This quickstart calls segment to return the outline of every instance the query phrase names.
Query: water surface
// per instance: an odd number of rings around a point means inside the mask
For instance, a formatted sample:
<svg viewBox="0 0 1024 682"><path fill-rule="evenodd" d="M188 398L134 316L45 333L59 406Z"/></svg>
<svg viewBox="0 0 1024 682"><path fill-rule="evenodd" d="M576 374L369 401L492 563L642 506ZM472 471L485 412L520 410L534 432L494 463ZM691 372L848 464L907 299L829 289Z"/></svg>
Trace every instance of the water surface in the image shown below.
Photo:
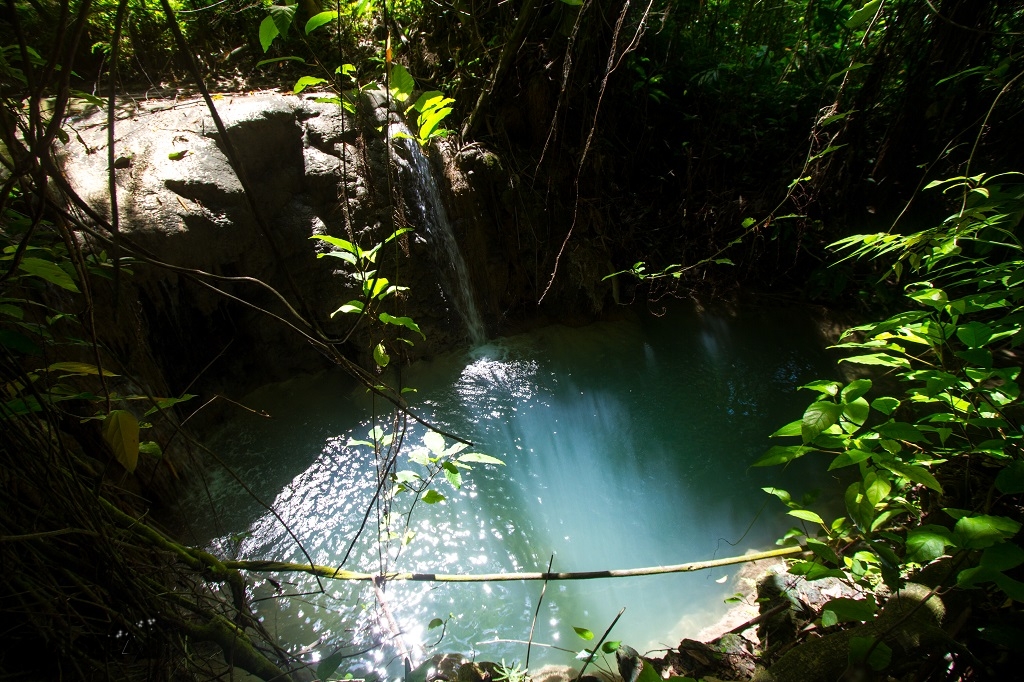
<svg viewBox="0 0 1024 682"><path fill-rule="evenodd" d="M359 445L375 422L389 431L389 407L338 373L298 379L258 391L246 402L273 417L241 416L221 430L215 443L224 460L277 515L269 513L222 471L211 471L206 489L191 497L188 512L195 535L228 556L337 564L349 553L348 570L465 573L544 571L553 553L555 571L586 571L651 566L721 558L768 547L794 520L760 488L774 483L798 492L814 487L806 478L818 468L750 469L748 464L770 445L766 435L799 415L809 399L796 393L798 385L829 374L830 368L811 320L792 311L743 308L726 314L682 308L662 317L648 315L576 328L554 326L403 368L401 381L418 390L409 397L416 412L442 428L475 442L472 449L503 459L506 467L474 465L458 491L442 479L433 482L444 503L416 505L407 517L411 494L398 495L390 509L395 538L376 542L388 501L372 505L379 467L371 448ZM627 608L611 636L643 651L673 646L723 615L735 566L697 573L549 584L537 621L533 641L577 651L586 645L573 626L603 632L622 606ZM523 661L526 646L505 640L527 640L542 583L505 582L476 584L390 583L385 589L387 605L411 648L472 653L489 660ZM313 578L290 573L256 581L256 610L270 629L311 662L340 650L355 653L391 636L371 585L322 580L323 595ZM396 650L383 646L342 667L358 676L393 662ZM409 423L397 469L423 470L407 460L408 453L423 448L424 427ZM572 662L572 655L552 648L533 648L530 665ZM446 621L443 642L431 649L443 629L425 629L435 617Z"/></svg>

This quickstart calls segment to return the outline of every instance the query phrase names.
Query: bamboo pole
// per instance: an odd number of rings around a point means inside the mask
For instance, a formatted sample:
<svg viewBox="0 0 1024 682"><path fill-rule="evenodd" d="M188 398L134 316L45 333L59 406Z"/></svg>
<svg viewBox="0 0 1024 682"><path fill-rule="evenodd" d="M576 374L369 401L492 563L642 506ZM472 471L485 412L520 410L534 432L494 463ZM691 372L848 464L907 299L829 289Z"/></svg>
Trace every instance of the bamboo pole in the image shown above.
<svg viewBox="0 0 1024 682"><path fill-rule="evenodd" d="M672 565L629 569L576 572L541 572L474 574L448 574L397 572L382 575L349 571L336 567L275 561L223 561L224 568L252 571L302 572L324 578L353 581L373 581L378 580L461 583L478 582L565 580L579 580L657 575L698 571L716 567L750 562L771 558L794 556L808 551L802 546L793 546L779 549L720 559Z"/></svg>

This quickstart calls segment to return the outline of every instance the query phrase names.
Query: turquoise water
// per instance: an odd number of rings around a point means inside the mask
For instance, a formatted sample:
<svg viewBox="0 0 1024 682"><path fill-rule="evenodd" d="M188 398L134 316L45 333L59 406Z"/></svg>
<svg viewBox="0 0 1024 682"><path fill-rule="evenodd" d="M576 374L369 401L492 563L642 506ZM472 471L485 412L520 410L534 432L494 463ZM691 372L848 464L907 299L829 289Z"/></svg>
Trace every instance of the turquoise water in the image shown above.
<svg viewBox="0 0 1024 682"><path fill-rule="evenodd" d="M798 385L832 372L812 322L798 312L749 308L717 313L681 307L667 314L573 328L554 326L403 368L401 382L418 390L409 399L416 412L444 429L475 442L471 449L503 459L507 466L473 465L459 491L440 478L432 486L448 499L438 504L416 504L407 517L411 494L399 494L390 506L395 534L416 533L407 545L400 538L377 542L382 510L372 503L379 467L370 448L349 443L364 439L374 422L390 431L388 407L339 373L299 379L261 390L245 401L271 418L244 414L223 428L214 441L224 460L281 519L267 512L222 471L211 470L206 491L196 491L185 511L196 537L229 557L307 561L295 538L316 563L337 565L358 535L345 569L375 572L478 573L544 571L553 553L555 572L644 567L726 557L768 547L794 520L761 487L775 483L796 493L809 489L825 467L750 469L748 464L770 446L767 435L802 412L810 396L797 394ZM736 566L698 573L549 584L533 635L534 642L577 651L587 645L572 629L583 626L600 635L623 606L627 608L611 636L643 651L673 646L722 616ZM542 583L499 582L466 584L390 583L385 598L408 646L418 655L456 650L488 660L524 661L526 645L503 640L527 640ZM324 594L312 577L291 574L271 576L281 587L255 574L256 613L305 660L314 662L338 650L355 653L392 638L370 585L323 580ZM385 646L347 660L340 670L360 676L395 663L396 648ZM407 454L423 447L424 427L409 422L397 468L417 470ZM572 663L572 654L548 647L533 647L530 664ZM434 617L447 621L440 644L442 628L425 629Z"/></svg>

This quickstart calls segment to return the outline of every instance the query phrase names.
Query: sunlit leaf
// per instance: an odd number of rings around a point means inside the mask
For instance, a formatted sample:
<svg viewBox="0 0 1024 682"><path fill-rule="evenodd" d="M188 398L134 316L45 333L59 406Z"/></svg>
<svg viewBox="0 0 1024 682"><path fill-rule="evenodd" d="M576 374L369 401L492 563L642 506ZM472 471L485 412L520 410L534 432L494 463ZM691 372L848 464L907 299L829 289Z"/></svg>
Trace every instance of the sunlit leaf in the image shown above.
<svg viewBox="0 0 1024 682"><path fill-rule="evenodd" d="M306 88L328 82L326 79L312 76L303 76L298 79L293 88L293 94L298 94L305 90Z"/></svg>
<svg viewBox="0 0 1024 682"><path fill-rule="evenodd" d="M897 357L883 353L875 353L843 358L838 362L848 362L856 364L895 367L910 369L910 362L905 358Z"/></svg>
<svg viewBox="0 0 1024 682"><path fill-rule="evenodd" d="M380 368L386 368L390 361L390 357L387 353L382 343L378 343L373 350L373 356L376 363Z"/></svg>
<svg viewBox="0 0 1024 682"><path fill-rule="evenodd" d="M338 18L338 11L325 11L314 15L307 22L304 30L306 35L308 35L313 31L322 26Z"/></svg>
<svg viewBox="0 0 1024 682"><path fill-rule="evenodd" d="M262 21L259 28L259 38L263 51L267 52L274 39L280 34L280 32L272 16L267 16Z"/></svg>
<svg viewBox="0 0 1024 682"><path fill-rule="evenodd" d="M945 548L953 543L952 537L948 528L931 524L908 530L906 544L906 560L924 564L936 559L945 553Z"/></svg>
<svg viewBox="0 0 1024 682"><path fill-rule="evenodd" d="M364 308L364 303L359 300L352 300L345 304L344 304L331 314L332 319L337 313L361 313Z"/></svg>
<svg viewBox="0 0 1024 682"><path fill-rule="evenodd" d="M965 516L959 519L954 527L953 536L957 546L964 549L984 549L1015 535L1021 529L1021 524L1007 517L983 515Z"/></svg>
<svg viewBox="0 0 1024 682"><path fill-rule="evenodd" d="M810 510L798 509L794 509L787 512L790 515L803 520L822 525L824 525L824 522L819 515Z"/></svg>
<svg viewBox="0 0 1024 682"><path fill-rule="evenodd" d="M453 463L449 462L445 462L442 466L446 477L450 484L456 489L461 489L462 481L461 473Z"/></svg>
<svg viewBox="0 0 1024 682"><path fill-rule="evenodd" d="M802 419L801 435L804 443L810 443L824 431L837 422L843 411L843 406L839 404L825 401L818 401L810 405L806 410Z"/></svg>
<svg viewBox="0 0 1024 682"><path fill-rule="evenodd" d="M461 455L457 461L499 465L505 466L505 462L495 457L481 453L472 452Z"/></svg>
<svg viewBox="0 0 1024 682"><path fill-rule="evenodd" d="M829 471L859 463L867 460L873 456L873 453L866 451L856 449L852 449L846 451L835 457L828 467Z"/></svg>
<svg viewBox="0 0 1024 682"><path fill-rule="evenodd" d="M878 464L883 467L901 475L913 482L923 485L936 492L942 493L942 487L932 474L928 470L921 466L908 464L896 461L879 461Z"/></svg>
<svg viewBox="0 0 1024 682"><path fill-rule="evenodd" d="M802 431L802 420L795 420L771 434L771 437L783 437L800 436Z"/></svg>
<svg viewBox="0 0 1024 682"><path fill-rule="evenodd" d="M428 504L435 504L446 500L445 496L432 489L426 492L422 497L422 501Z"/></svg>
<svg viewBox="0 0 1024 682"><path fill-rule="evenodd" d="M577 627L574 626L573 629L578 636L584 640L588 641L593 640L595 636L593 632L587 628Z"/></svg>
<svg viewBox="0 0 1024 682"><path fill-rule="evenodd" d="M445 449L445 440L442 435L434 431L428 431L422 438L423 443L427 446L430 451L436 455L442 454Z"/></svg>
<svg viewBox="0 0 1024 682"><path fill-rule="evenodd" d="M415 82L411 75L405 67L399 64L393 64L391 68L390 79L390 91L394 99L399 102L404 102L409 99L415 87Z"/></svg>
<svg viewBox="0 0 1024 682"><path fill-rule="evenodd" d="M399 317L393 316L385 312L384 312L379 315L379 319L386 324L391 324L404 327L419 334L424 339L426 338L420 329L420 327L409 317Z"/></svg>

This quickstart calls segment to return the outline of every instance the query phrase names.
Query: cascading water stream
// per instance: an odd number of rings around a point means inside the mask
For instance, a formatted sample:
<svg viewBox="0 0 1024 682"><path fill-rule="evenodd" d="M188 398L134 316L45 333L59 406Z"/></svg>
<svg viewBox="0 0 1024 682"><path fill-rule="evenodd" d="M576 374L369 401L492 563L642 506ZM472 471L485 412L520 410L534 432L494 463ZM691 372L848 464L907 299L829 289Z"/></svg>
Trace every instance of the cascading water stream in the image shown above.
<svg viewBox="0 0 1024 682"><path fill-rule="evenodd" d="M392 155L411 191L428 240L438 247L449 268L449 275L445 292L463 321L474 346L479 346L486 342L486 331L476 304L472 285L465 260L461 253L428 160L404 123L394 122L389 125L389 135L393 142ZM399 153L397 148L401 149L405 153Z"/></svg>

